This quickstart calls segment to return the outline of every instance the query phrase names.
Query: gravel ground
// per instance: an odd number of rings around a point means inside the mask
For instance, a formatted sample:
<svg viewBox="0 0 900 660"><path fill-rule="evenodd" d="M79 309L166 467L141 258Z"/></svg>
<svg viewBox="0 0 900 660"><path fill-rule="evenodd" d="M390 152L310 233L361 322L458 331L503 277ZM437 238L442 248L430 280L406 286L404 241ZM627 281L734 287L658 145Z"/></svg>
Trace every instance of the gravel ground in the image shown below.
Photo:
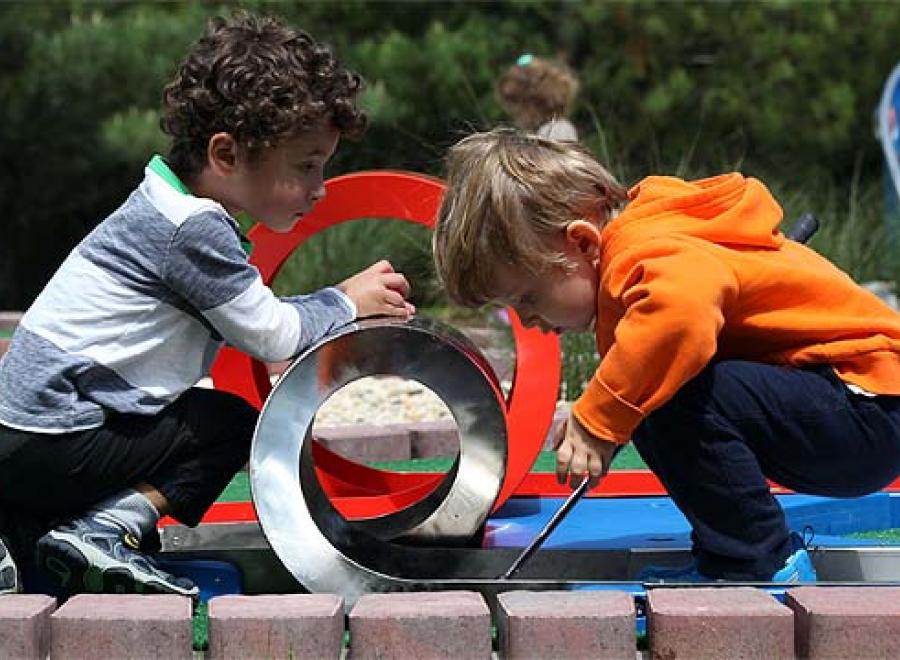
<svg viewBox="0 0 900 660"><path fill-rule="evenodd" d="M333 394L320 408L316 417L316 426L323 427L362 424L382 425L426 421L436 421L453 418L450 411L440 398L428 388L418 382L393 376L374 376L360 379L345 386ZM206 378L197 383L201 387L212 388L212 379Z"/></svg>
<svg viewBox="0 0 900 660"><path fill-rule="evenodd" d="M373 376L354 381L339 390L322 405L317 413L316 424L325 427L353 424L374 424L378 425L451 419L450 411L440 398L428 388L418 382L393 376Z"/></svg>

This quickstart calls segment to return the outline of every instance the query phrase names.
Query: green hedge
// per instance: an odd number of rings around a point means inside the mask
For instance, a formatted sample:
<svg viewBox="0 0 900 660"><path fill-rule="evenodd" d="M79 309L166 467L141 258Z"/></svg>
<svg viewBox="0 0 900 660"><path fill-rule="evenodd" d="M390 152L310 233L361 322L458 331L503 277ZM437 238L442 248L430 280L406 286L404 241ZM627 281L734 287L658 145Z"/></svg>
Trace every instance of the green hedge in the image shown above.
<svg viewBox="0 0 900 660"><path fill-rule="evenodd" d="M440 174L443 151L465 131L505 120L492 90L497 75L523 51L549 56L562 52L580 74L583 85L574 117L585 140L628 183L650 171L700 176L736 167L765 178L790 196L805 195L817 211L820 199L847 208L852 193L880 188L880 152L872 131L872 114L884 80L898 58L895 35L900 34L900 5L892 2L818 2L780 0L772 2L604 2L538 1L526 3L380 2L281 3L245 2L241 5L277 13L335 46L342 59L362 72L369 83L365 101L373 122L365 139L341 146L330 172L392 167ZM5 226L0 248L0 308L25 308L75 242L117 205L140 178L149 152L165 148L156 124L159 93L189 44L200 34L207 16L230 7L203 3L107 2L11 2L0 5L0 151L4 156L0 200ZM881 214L880 195L869 195L873 213Z"/></svg>

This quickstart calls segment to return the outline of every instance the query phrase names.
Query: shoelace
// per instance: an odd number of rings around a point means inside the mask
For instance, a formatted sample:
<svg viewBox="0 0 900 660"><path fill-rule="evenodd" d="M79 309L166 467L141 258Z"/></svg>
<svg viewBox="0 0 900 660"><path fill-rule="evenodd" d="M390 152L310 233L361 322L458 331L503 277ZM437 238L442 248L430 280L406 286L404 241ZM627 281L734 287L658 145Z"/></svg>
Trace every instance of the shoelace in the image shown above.
<svg viewBox="0 0 900 660"><path fill-rule="evenodd" d="M814 528L810 525L804 525L801 535L801 543L803 547L810 554L811 558L816 556L820 551L820 547L812 544L815 538L815 533Z"/></svg>

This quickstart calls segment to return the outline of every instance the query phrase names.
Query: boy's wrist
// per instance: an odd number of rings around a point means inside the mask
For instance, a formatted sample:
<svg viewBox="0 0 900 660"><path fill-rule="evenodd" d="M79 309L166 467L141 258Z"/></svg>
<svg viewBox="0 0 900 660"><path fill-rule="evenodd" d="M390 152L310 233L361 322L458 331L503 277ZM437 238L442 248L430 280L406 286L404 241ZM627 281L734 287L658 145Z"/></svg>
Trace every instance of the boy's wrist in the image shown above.
<svg viewBox="0 0 900 660"><path fill-rule="evenodd" d="M639 410L636 415L634 408L624 405L617 397L594 397L594 392L589 390L598 390L602 394L609 394L608 390L603 385L595 385L597 379L594 379L579 399L575 401L571 408L571 414L585 431L595 438L600 438L610 443L620 445L627 444L630 440L631 433L641 420ZM618 428L614 422L619 422Z"/></svg>
<svg viewBox="0 0 900 660"><path fill-rule="evenodd" d="M351 314L351 319L356 319L358 315L358 310L354 302L347 294L337 287L328 287L328 290L334 292L342 302Z"/></svg>

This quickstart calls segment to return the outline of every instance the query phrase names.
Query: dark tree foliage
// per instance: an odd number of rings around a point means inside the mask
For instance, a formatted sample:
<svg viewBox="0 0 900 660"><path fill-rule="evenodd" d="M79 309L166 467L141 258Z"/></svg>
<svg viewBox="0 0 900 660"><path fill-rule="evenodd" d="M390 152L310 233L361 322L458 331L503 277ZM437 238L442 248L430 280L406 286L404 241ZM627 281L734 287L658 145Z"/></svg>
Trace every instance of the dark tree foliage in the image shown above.
<svg viewBox="0 0 900 660"><path fill-rule="evenodd" d="M872 130L872 115L886 76L900 58L900 5L894 2L624 2L576 1L492 2L353 2L242 3L241 7L280 15L334 46L342 60L365 75L371 128L362 140L342 145L331 167L332 174L362 169L397 168L440 174L443 151L464 132L506 121L492 90L496 77L523 52L566 58L581 77L582 87L574 118L587 144L629 183L648 172L710 174L734 167L776 179L783 188L847 187L852 177L871 181L880 176L880 152ZM119 203L141 177L144 164L152 152L166 149L157 125L159 93L189 44L200 35L207 16L231 10L235 4L131 2L8 2L0 5L0 204L5 228L0 246L0 308L25 308L72 246Z"/></svg>

